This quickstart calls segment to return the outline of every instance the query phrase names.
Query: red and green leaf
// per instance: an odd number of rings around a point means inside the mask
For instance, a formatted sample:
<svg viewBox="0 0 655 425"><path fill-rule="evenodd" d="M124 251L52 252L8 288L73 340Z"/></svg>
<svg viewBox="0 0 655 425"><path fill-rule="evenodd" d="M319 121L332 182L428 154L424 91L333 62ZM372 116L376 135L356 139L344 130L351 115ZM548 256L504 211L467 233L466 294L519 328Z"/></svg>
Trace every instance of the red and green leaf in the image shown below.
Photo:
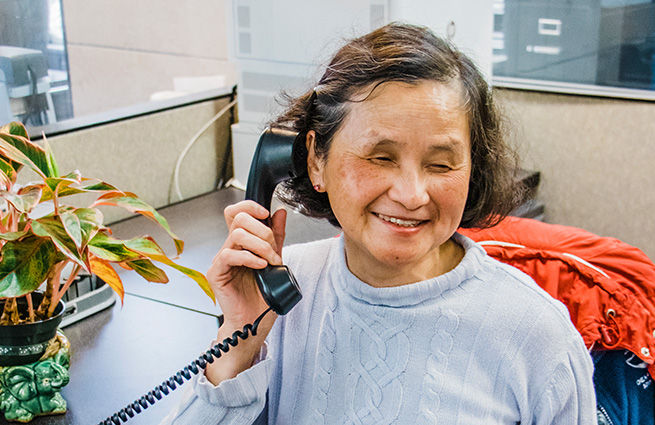
<svg viewBox="0 0 655 425"><path fill-rule="evenodd" d="M4 159L0 157L0 175L6 188L8 188L17 181L17 173L11 164Z"/></svg>
<svg viewBox="0 0 655 425"><path fill-rule="evenodd" d="M58 176L58 168L53 154L46 140L44 141L45 149L29 140L29 136L25 127L22 123L14 121L4 126L0 127L0 151L13 163L12 166L17 172L21 167L21 165L27 165L40 175L47 177L54 177ZM11 145L24 156L19 155L13 150L8 148L7 144Z"/></svg>
<svg viewBox="0 0 655 425"><path fill-rule="evenodd" d="M7 241L14 241L26 236L29 232L25 230L24 231L2 233L0 233L0 239Z"/></svg>
<svg viewBox="0 0 655 425"><path fill-rule="evenodd" d="M102 232L98 232L90 241L88 245L89 252L95 256L106 261L113 262L123 262L137 260L142 258L142 256L125 247L125 241L117 240Z"/></svg>
<svg viewBox="0 0 655 425"><path fill-rule="evenodd" d="M88 208L78 208L76 209L68 209L61 211L60 216L61 221L64 228L76 246L79 253L82 253L89 241L93 238L103 225L103 216L100 210Z"/></svg>
<svg viewBox="0 0 655 425"><path fill-rule="evenodd" d="M32 221L32 230L35 235L42 237L49 237L59 250L68 258L89 272L89 267L87 263L88 259L85 252L80 253L77 248L76 244L66 231L62 222L52 217L44 217Z"/></svg>
<svg viewBox="0 0 655 425"><path fill-rule="evenodd" d="M166 219L151 206L133 194L128 192L111 192L104 195L100 196L96 202L91 206L104 205L108 205L121 207L131 212L141 214L161 225L173 239L175 244L178 256L183 250L184 244L182 240L177 237L172 231Z"/></svg>
<svg viewBox="0 0 655 425"><path fill-rule="evenodd" d="M27 166L43 178L52 177L57 176L49 174L52 172L48 164L47 156L44 149L38 145L30 141L28 138L0 132L0 153L5 161L9 162L16 171L19 171L22 166Z"/></svg>
<svg viewBox="0 0 655 425"><path fill-rule="evenodd" d="M143 259L120 263L120 265L128 269L132 270L136 272L149 282L160 283L168 283L169 280L164 270L161 269L154 265L150 260L146 259Z"/></svg>
<svg viewBox="0 0 655 425"><path fill-rule="evenodd" d="M91 272L95 274L111 287L119 296L122 304L124 297L124 288L121 280L119 276L108 261L92 256L90 257Z"/></svg>
<svg viewBox="0 0 655 425"><path fill-rule="evenodd" d="M51 148L44 136L44 148L46 157L46 161L49 171L49 176L59 176L59 169L54 154L51 149Z"/></svg>
<svg viewBox="0 0 655 425"><path fill-rule="evenodd" d="M57 189L62 190L62 189L74 184L81 184L81 174L77 170L70 173L65 176L57 177L59 176L45 178L45 182L51 191L57 191Z"/></svg>
<svg viewBox="0 0 655 425"><path fill-rule="evenodd" d="M57 193L58 197L62 197L74 195L82 193L92 193L99 192L103 193L108 192L114 192L118 191L113 185L94 179L88 179L82 177L80 182L68 184L63 184L58 187L55 183L55 187L58 191ZM54 191L48 187L44 192L42 199L42 201L50 200L54 198ZM93 182L84 186L82 185L89 182Z"/></svg>
<svg viewBox="0 0 655 425"><path fill-rule="evenodd" d="M215 302L215 298L213 292L205 276L202 274L196 271L177 264L167 257L157 243L149 236L139 237L125 242L126 247L144 256L173 268L181 272L197 282L203 291Z"/></svg>
<svg viewBox="0 0 655 425"><path fill-rule="evenodd" d="M25 138L29 137L26 129L24 125L18 121L14 121L0 127L0 133L5 133Z"/></svg>
<svg viewBox="0 0 655 425"><path fill-rule="evenodd" d="M22 213L29 214L39 203L41 196L41 189L37 186L30 186L20 190L18 193L13 193L6 191L0 191L0 197L4 199L8 202L18 211Z"/></svg>
<svg viewBox="0 0 655 425"><path fill-rule="evenodd" d="M46 279L51 269L57 260L57 249L49 239L32 236L19 241L9 241L5 243L0 252L2 258L0 262L0 297L4 298L21 296L36 290Z"/></svg>

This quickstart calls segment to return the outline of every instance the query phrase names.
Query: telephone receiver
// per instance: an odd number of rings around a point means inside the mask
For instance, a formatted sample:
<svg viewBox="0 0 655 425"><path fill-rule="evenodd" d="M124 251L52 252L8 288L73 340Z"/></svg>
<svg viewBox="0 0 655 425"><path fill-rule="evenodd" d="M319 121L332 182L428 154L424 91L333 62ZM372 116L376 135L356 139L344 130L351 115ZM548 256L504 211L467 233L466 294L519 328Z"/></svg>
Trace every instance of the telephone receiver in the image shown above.
<svg viewBox="0 0 655 425"><path fill-rule="evenodd" d="M277 185L283 181L291 179L296 175L293 164L292 155L292 148L298 133L280 129L268 128L261 135L252 160L244 199L255 201L270 211L273 194ZM274 312L280 315L285 315L299 302L302 297L299 287L294 276L286 266L275 266L269 265L263 269L253 270L258 287L265 301Z"/></svg>
<svg viewBox="0 0 655 425"><path fill-rule="evenodd" d="M251 335L256 335L258 325L265 315L271 310L280 315L285 315L299 302L302 296L295 278L286 266L269 266L264 269L253 270L258 287L265 301L270 308L263 312L252 324L248 324L208 350L188 365L141 397L108 417L97 425L120 425L121 421L125 422L189 380L209 363L220 357L238 344L239 340L245 340ZM254 154L249 174L245 197L258 203L270 211L273 194L277 185L295 176L292 158L292 150L297 134L293 132L279 129L267 129L261 135Z"/></svg>

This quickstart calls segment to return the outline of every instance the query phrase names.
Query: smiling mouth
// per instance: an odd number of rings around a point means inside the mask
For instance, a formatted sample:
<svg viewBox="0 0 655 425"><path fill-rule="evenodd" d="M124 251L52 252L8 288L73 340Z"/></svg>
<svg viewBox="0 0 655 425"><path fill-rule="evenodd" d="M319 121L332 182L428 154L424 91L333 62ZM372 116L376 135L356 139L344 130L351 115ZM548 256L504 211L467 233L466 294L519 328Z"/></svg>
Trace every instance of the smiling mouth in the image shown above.
<svg viewBox="0 0 655 425"><path fill-rule="evenodd" d="M405 227L409 228L418 226L425 221L421 220L405 220L389 216L386 216L378 213L374 213L377 217L387 222L392 223L401 227Z"/></svg>

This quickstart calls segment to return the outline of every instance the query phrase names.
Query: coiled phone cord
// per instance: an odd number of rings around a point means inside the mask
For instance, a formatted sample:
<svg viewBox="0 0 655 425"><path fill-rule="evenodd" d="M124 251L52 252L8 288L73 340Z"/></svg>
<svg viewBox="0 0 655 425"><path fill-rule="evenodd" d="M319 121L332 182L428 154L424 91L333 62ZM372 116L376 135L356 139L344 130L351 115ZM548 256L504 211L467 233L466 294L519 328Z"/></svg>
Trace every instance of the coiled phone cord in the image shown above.
<svg viewBox="0 0 655 425"><path fill-rule="evenodd" d="M98 424L99 425L120 425L121 421L126 422L131 418L159 400L176 388L192 378L191 374L196 375L199 373L200 369L204 370L208 363L213 363L214 357L218 359L232 347L237 346L239 339L243 340L247 339L250 335L255 336L257 332L258 325L267 313L273 310L269 307L251 324L244 325L243 330L235 331L232 336L215 345L168 379L140 398L136 400Z"/></svg>

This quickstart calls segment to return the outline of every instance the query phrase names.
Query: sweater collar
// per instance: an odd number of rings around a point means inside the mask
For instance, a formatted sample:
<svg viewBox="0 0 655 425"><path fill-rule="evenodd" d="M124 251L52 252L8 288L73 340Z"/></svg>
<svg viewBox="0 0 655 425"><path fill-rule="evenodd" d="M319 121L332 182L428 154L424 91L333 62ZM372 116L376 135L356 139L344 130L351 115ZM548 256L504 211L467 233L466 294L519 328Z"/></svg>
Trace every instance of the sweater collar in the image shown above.
<svg viewBox="0 0 655 425"><path fill-rule="evenodd" d="M378 288L370 286L351 273L346 264L344 241L343 235L339 239L338 261L340 274L337 285L348 295L357 300L368 304L395 307L415 305L439 296L446 291L457 287L462 282L472 277L480 270L481 264L486 254L485 250L467 237L455 233L452 238L465 249L465 254L460 263L452 270L442 275L429 279L411 284L386 288Z"/></svg>

